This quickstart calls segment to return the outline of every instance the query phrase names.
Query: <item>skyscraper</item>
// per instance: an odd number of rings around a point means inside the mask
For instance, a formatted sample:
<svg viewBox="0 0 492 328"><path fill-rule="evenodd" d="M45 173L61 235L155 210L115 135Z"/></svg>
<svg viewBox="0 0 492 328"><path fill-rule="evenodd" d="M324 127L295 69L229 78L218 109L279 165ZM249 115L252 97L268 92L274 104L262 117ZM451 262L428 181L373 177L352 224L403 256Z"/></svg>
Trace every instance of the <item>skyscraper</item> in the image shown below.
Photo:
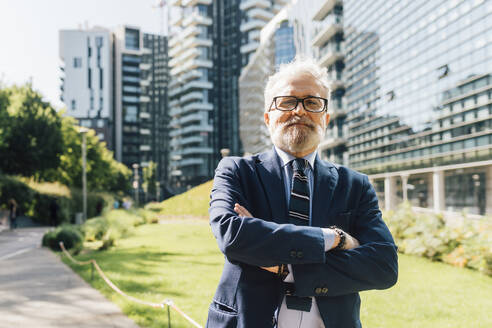
<svg viewBox="0 0 492 328"><path fill-rule="evenodd" d="M157 164L157 180L160 184L159 197L167 197L169 150L167 128L168 121L167 104L167 88L169 77L168 67L167 40L165 36L143 33L138 27L122 26L112 31L100 28L88 30L69 30L60 32L60 55L65 62L70 61L70 65L65 64L62 68L62 97L68 109L66 113L79 119L81 125L93 128L105 138L116 159L131 168L135 165L140 168L148 166L151 161Z"/></svg>
<svg viewBox="0 0 492 328"><path fill-rule="evenodd" d="M180 12L171 22L170 57L171 74L173 78L170 86L171 142L172 149L170 174L176 190L180 191L212 178L216 165L223 155L240 155L242 151L239 135L239 94L238 81L242 66L246 65L250 55L258 45L260 30L269 20L285 1L262 0L258 1L220 0L207 0L185 1L176 0L169 3Z"/></svg>
<svg viewBox="0 0 492 328"><path fill-rule="evenodd" d="M59 55L62 62L61 69L61 99L66 105L66 115L72 116L78 119L81 125L95 130L101 140L107 143L108 148L113 149L113 136L111 132L113 124L112 101L112 67L111 62L112 36L109 30L99 27L84 29L62 30L59 33Z"/></svg>
<svg viewBox="0 0 492 328"><path fill-rule="evenodd" d="M344 86L339 114L335 114L330 137L321 150L323 156L341 164L345 164L369 174L385 207L390 208L402 200L409 200L414 206L431 207L437 211L465 209L474 214L492 213L492 80L490 76L492 64L492 2L480 0L452 1L374 1L366 2L346 0L342 1L325 1L313 18L321 23L325 22L313 39L313 45L318 47L320 63L328 67L335 65L335 72L341 72L340 84ZM337 25L337 15L343 14L343 30ZM337 58L343 58L344 64L336 67ZM343 34L337 40L335 29ZM326 62L330 57L334 64Z"/></svg>

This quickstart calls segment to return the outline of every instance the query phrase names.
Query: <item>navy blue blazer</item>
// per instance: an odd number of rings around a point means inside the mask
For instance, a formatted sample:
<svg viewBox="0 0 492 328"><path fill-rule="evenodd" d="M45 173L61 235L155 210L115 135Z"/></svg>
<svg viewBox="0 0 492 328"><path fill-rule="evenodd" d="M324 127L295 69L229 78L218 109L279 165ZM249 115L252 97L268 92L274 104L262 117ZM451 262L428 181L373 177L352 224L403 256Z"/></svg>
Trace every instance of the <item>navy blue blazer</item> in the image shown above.
<svg viewBox="0 0 492 328"><path fill-rule="evenodd" d="M300 296L315 296L325 328L361 327L359 316L360 308L359 291L388 288L396 283L398 270L396 246L390 233L381 216L375 191L369 182L367 176L350 169L323 161L317 156L315 161L312 212L312 226L296 226L288 223L288 211L282 170L279 157L273 150L246 158L230 157L223 158L216 169L209 211L211 228L220 249L225 255L225 263L222 276L208 313L207 328L255 328L272 327L274 323L274 313L283 297L281 282L275 275L258 267L292 263L296 294ZM324 241L321 229L314 227L327 227L336 225L357 239L361 246L351 250L324 252ZM254 217L240 218L233 209L236 202L246 207Z"/></svg>

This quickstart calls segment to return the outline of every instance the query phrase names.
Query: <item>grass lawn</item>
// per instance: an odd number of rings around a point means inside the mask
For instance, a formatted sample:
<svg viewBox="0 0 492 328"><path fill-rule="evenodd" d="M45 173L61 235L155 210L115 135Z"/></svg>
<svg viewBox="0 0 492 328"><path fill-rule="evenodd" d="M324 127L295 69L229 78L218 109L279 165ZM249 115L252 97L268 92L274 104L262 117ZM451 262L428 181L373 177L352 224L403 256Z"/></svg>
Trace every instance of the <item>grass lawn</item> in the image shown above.
<svg viewBox="0 0 492 328"><path fill-rule="evenodd" d="M212 235L207 220L174 220L160 224L138 226L133 235L118 241L117 246L107 251L99 251L77 256L80 260L95 258L101 267L120 288L131 295L148 301L159 302L169 298L186 313L201 324L205 324L208 306L212 298L221 273L223 258ZM492 317L489 312L492 307L492 278L480 274L466 269L462 269L439 263L434 263L422 258L400 255L400 276L397 285L390 290L363 292L361 314L364 327L389 327L393 328L420 327L492 327ZM143 327L167 327L167 311L160 309L156 309L131 303L111 291L98 276L91 282L89 267L72 266L83 278L121 307L125 313ZM172 327L191 327L187 322L172 310L171 315Z"/></svg>

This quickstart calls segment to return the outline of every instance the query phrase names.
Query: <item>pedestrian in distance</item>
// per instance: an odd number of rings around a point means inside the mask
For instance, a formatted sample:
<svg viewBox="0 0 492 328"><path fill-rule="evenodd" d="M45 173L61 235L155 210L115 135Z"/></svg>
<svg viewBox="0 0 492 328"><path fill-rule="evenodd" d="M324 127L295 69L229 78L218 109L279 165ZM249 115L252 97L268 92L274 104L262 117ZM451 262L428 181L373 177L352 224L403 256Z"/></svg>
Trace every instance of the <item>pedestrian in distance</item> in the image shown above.
<svg viewBox="0 0 492 328"><path fill-rule="evenodd" d="M396 284L398 272L397 250L390 232L382 219L375 191L367 176L343 166L324 161L316 151L324 136L330 117L328 110L330 90L327 72L310 59L296 59L291 63L283 65L268 79L264 94L265 100L264 121L268 128L274 146L271 150L249 157L223 157L216 170L209 209L211 228L220 249L225 255L223 273L208 312L207 328L262 328L267 327L290 328L336 328L361 327L359 291L388 288Z"/></svg>
<svg viewBox="0 0 492 328"><path fill-rule="evenodd" d="M10 198L8 202L9 210L9 215L10 229L12 229L12 230L17 228L17 213L18 205L14 198Z"/></svg>

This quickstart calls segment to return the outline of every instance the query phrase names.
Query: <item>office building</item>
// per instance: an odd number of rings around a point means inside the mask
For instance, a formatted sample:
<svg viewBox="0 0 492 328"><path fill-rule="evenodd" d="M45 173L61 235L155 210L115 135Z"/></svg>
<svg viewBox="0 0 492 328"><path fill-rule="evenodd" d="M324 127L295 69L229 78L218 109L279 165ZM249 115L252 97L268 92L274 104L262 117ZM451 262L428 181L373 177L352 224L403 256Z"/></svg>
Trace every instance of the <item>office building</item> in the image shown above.
<svg viewBox="0 0 492 328"><path fill-rule="evenodd" d="M114 78L115 154L116 159L129 167L138 166L139 169L148 166L150 161L157 163L157 176L161 188L166 188L167 184L168 159L167 112L167 87L169 76L167 65L167 38L159 35L144 33L137 27L123 26L114 31ZM168 192L163 189L159 191L164 197Z"/></svg>
<svg viewBox="0 0 492 328"><path fill-rule="evenodd" d="M138 167L142 178L141 169L149 165L151 161L157 164L158 195L153 197L161 198L168 196L168 165L169 159L167 97L167 88L169 79L167 45L167 37L159 35L144 33L137 27L123 26L111 31L103 28L97 28L81 30L65 30L60 32L60 56L65 64L61 66L62 72L62 100L67 106L67 114L78 118L81 125L95 129L99 135L107 141L108 148L114 151L115 158L130 168Z"/></svg>
<svg viewBox="0 0 492 328"><path fill-rule="evenodd" d="M414 206L432 208L436 211L467 211L473 214L492 213L492 79L490 74L492 66L492 2L480 0L452 1L357 1L353 0L331 1L322 4L312 18L321 25L311 40L318 52L317 60L333 74L334 89L332 107L333 120L329 130L330 134L320 150L323 157L369 174L383 206L391 209L402 200L409 200Z"/></svg>
<svg viewBox="0 0 492 328"><path fill-rule="evenodd" d="M87 29L60 30L59 35L59 54L61 61L60 69L61 73L61 99L66 105L66 115L77 118L81 126L94 129L100 139L106 143L109 149L113 149L113 136L111 132L113 120L112 111L112 67L111 62L112 36L109 30L99 27Z"/></svg>

